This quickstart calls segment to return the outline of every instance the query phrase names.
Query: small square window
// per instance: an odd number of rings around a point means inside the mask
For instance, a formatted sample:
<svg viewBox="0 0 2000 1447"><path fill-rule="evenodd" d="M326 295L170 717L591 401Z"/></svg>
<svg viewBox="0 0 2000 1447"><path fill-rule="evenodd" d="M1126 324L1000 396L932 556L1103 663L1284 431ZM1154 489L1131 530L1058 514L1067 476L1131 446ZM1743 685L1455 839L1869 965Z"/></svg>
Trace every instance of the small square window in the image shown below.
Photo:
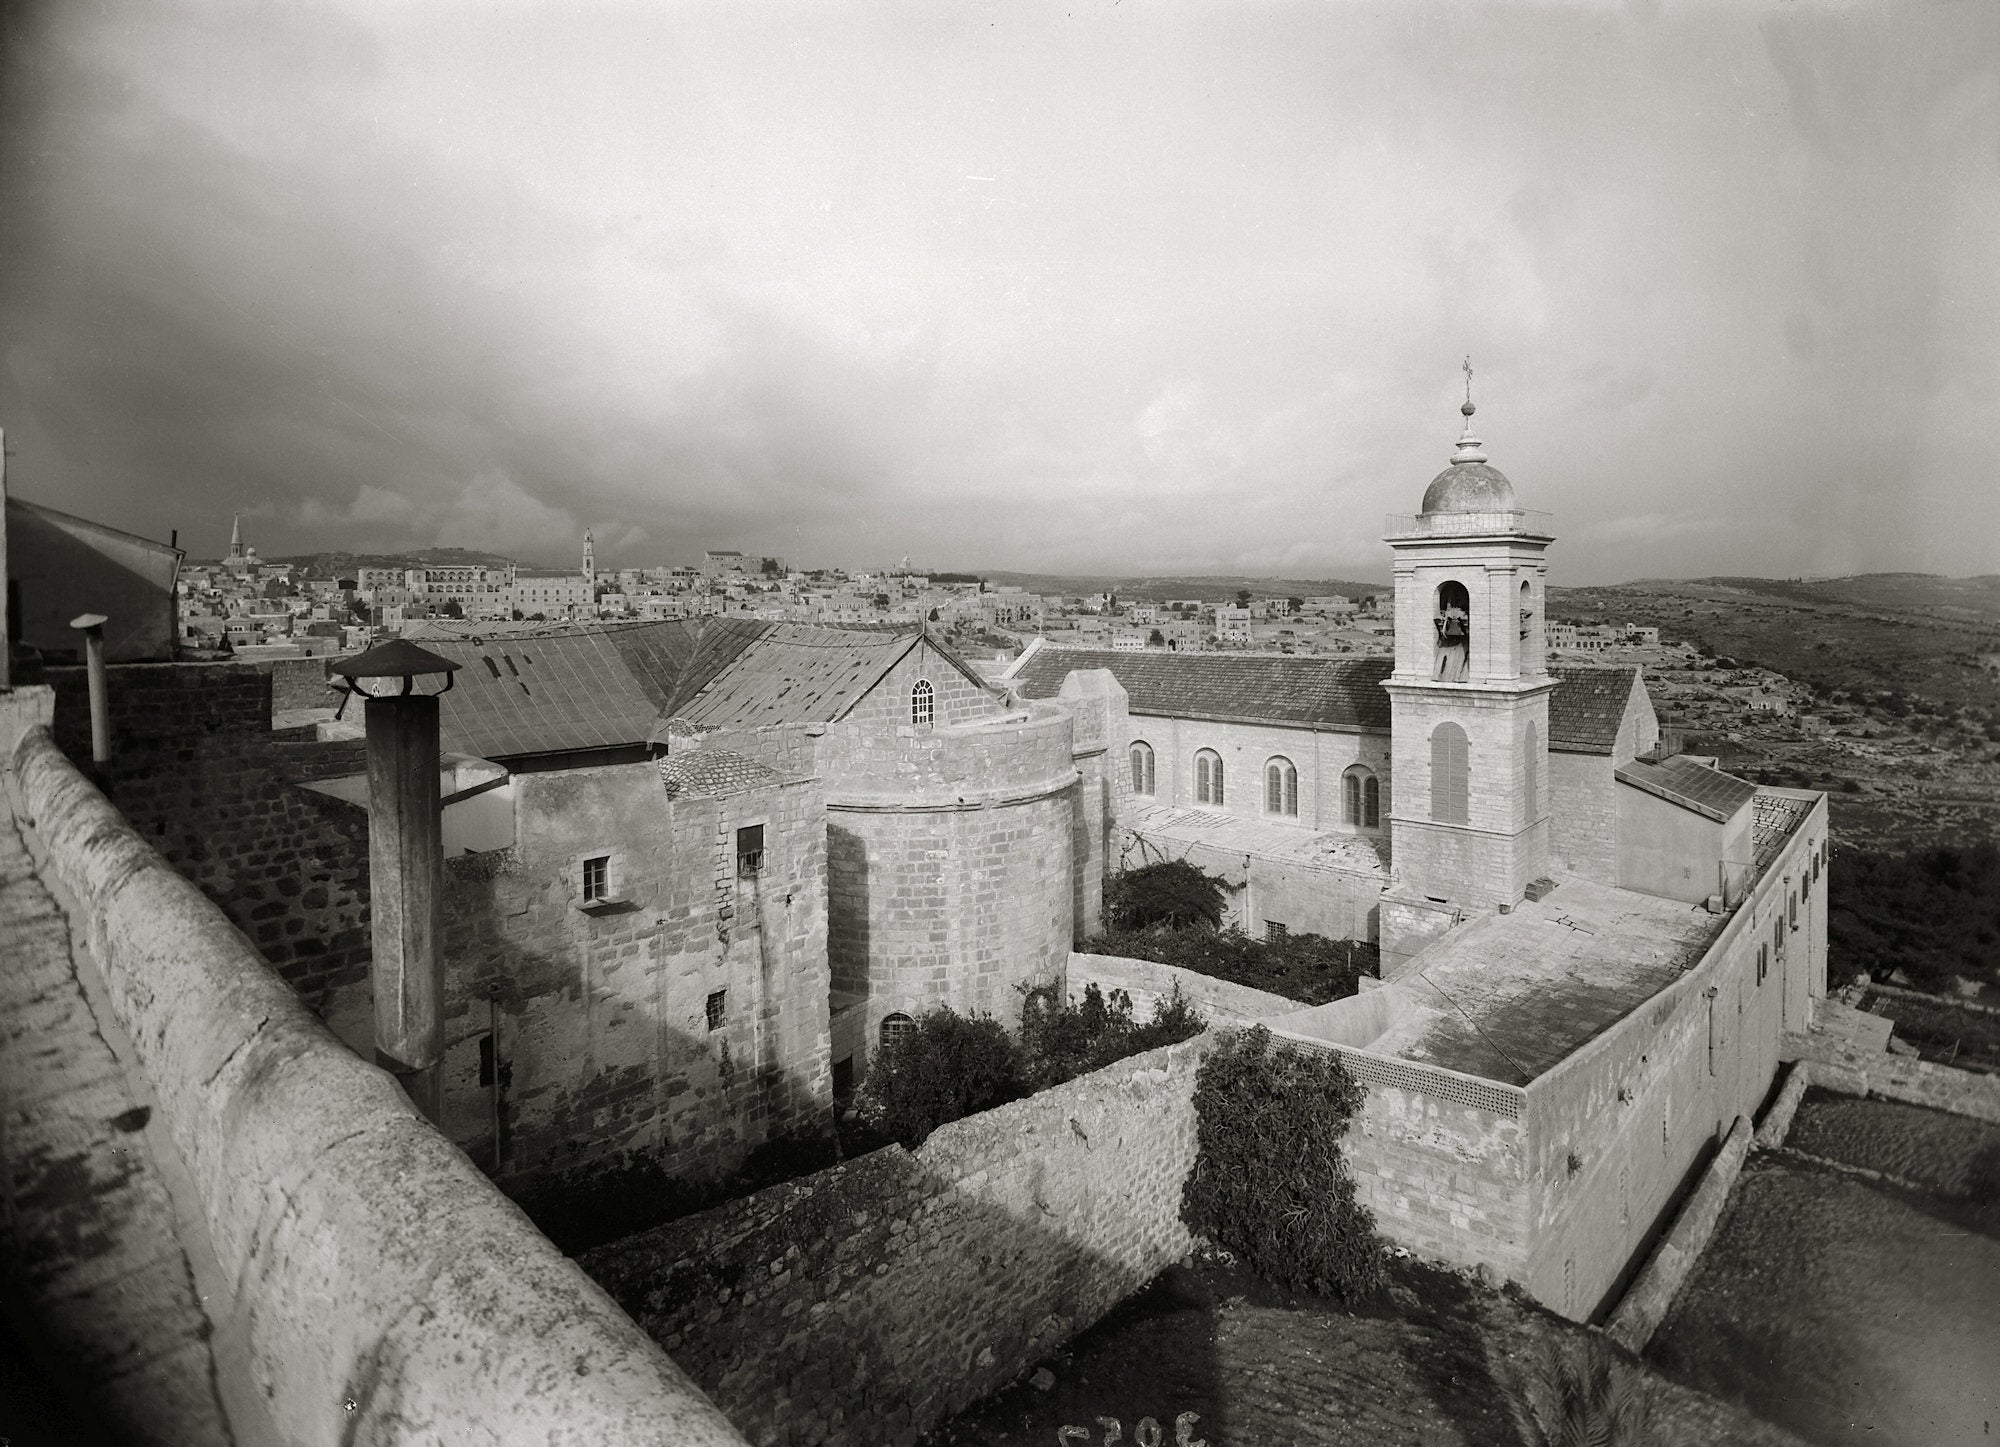
<svg viewBox="0 0 2000 1447"><path fill-rule="evenodd" d="M586 904L610 899L610 855L586 858L583 862L582 897Z"/></svg>
<svg viewBox="0 0 2000 1447"><path fill-rule="evenodd" d="M1278 943L1288 938L1288 926L1282 922L1266 919L1265 924L1265 938L1268 943Z"/></svg>
<svg viewBox="0 0 2000 1447"><path fill-rule="evenodd" d="M720 1029L725 1021L726 1011L726 989L713 992L707 996L705 1010L707 1029L713 1031Z"/></svg>
<svg viewBox="0 0 2000 1447"><path fill-rule="evenodd" d="M764 825L754 825L737 829L736 837L737 873L739 877L754 876L761 872L763 866L764 844Z"/></svg>

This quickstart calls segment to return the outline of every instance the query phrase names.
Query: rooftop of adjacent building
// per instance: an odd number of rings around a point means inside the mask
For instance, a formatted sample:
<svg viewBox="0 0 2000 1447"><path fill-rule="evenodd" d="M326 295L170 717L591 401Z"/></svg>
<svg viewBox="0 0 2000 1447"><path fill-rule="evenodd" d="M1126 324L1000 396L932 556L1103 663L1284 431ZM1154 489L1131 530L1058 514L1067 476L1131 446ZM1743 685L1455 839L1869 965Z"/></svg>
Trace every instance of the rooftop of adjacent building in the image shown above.
<svg viewBox="0 0 2000 1447"><path fill-rule="evenodd" d="M1164 853L1177 856L1194 845L1285 865L1332 869L1387 877L1386 842L1376 836L1318 831L1307 827L1211 809L1155 804L1136 807L1119 821L1141 842L1164 846Z"/></svg>
<svg viewBox="0 0 2000 1447"><path fill-rule="evenodd" d="M1415 958L1411 971L1367 994L1333 1002L1272 1022L1278 1032L1519 1087L1528 1085L1638 1009L1700 961L1731 918L1696 905L1576 878L1564 878L1545 896L1455 927ZM1822 796L1760 789L1756 794L1759 874L1774 860Z"/></svg>
<svg viewBox="0 0 2000 1447"><path fill-rule="evenodd" d="M1026 698L1054 697L1070 671L1101 668L1110 670L1126 690L1132 714L1380 733L1390 732L1390 700L1382 685L1394 668L1387 657L1354 659L1223 652L1190 653L1076 649L1047 644L1023 655L1009 677ZM1639 678L1637 667L1560 665L1548 668L1558 685L1549 700L1549 746L1557 751L1611 753Z"/></svg>

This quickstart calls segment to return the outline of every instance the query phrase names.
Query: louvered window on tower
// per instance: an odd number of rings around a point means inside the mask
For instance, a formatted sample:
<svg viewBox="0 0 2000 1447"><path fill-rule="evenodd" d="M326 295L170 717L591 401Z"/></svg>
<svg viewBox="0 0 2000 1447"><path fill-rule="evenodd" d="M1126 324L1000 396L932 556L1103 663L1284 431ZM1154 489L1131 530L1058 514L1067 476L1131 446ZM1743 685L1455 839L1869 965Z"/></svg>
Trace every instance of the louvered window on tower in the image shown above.
<svg viewBox="0 0 2000 1447"><path fill-rule="evenodd" d="M1438 725L1431 735L1431 818L1436 822L1462 824L1469 822L1469 750L1467 736L1458 724L1447 722Z"/></svg>

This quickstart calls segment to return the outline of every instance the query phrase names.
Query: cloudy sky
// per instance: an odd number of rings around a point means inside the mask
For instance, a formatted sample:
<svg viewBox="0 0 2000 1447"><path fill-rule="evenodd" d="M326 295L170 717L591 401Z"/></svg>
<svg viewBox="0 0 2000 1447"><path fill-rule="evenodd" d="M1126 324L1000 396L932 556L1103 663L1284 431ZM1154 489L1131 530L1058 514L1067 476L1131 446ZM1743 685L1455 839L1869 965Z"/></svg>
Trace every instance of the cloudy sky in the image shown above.
<svg viewBox="0 0 2000 1447"><path fill-rule="evenodd" d="M815 563L1387 575L1381 515L1413 508L1458 435L1462 357L1472 355L1480 435L1526 505L1556 513L1558 582L1729 572L2000 571L2000 6L1984 0L1682 4L1242 3L1127 0L633 4L72 0L6 8L0 89L0 410L13 492L215 555L237 509L263 552L448 543L559 562L595 527L602 561L632 566L730 546Z"/></svg>

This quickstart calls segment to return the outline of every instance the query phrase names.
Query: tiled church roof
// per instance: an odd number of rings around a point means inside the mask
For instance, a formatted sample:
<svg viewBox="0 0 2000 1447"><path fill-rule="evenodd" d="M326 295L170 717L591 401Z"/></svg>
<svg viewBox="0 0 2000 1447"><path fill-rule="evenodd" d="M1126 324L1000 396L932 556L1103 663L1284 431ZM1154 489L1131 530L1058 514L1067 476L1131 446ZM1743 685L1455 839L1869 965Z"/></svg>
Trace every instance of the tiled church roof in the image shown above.
<svg viewBox="0 0 2000 1447"><path fill-rule="evenodd" d="M1108 668L1127 691L1133 713L1386 733L1390 726L1390 699L1381 685L1393 668L1389 658L1344 659L1270 655L1084 650L1044 646L1024 661L1015 680L1025 697L1054 697L1068 672ZM1560 666L1549 669L1560 685L1550 697L1550 746L1560 750L1611 753L1631 699L1637 668Z"/></svg>
<svg viewBox="0 0 2000 1447"><path fill-rule="evenodd" d="M1611 754L1632 698L1639 670L1633 666L1593 666L1553 665L1547 671L1560 683L1549 699L1549 747L1564 751Z"/></svg>
<svg viewBox="0 0 2000 1447"><path fill-rule="evenodd" d="M1068 672L1108 668L1128 693L1131 711L1143 714L1387 733L1390 721L1389 697L1380 685L1393 668L1388 658L1346 659L1215 653L1133 652L1042 647L1023 664L1015 680L1024 697L1054 697Z"/></svg>

